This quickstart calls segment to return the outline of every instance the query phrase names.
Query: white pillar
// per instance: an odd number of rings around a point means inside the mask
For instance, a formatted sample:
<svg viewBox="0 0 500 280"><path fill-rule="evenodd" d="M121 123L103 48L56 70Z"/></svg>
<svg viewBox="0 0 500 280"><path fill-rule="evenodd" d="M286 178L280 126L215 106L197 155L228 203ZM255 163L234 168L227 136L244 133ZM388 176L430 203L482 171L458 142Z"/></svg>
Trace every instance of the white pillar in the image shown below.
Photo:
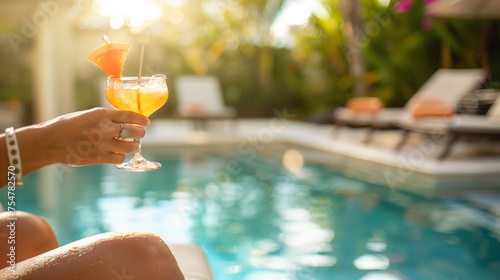
<svg viewBox="0 0 500 280"><path fill-rule="evenodd" d="M68 8L52 0L53 6L42 8L38 5L33 15L27 18L30 22L35 44L32 63L33 75L33 96L34 122L37 123L49 120L55 117L75 110L74 91L75 82L74 75L74 59L79 59L73 57L73 26L72 21L68 16ZM37 187L41 195L40 200L40 208L53 213L58 203L55 186L60 183L55 175L56 166L40 169Z"/></svg>
<svg viewBox="0 0 500 280"><path fill-rule="evenodd" d="M39 7L34 12L43 15L44 11L47 18L46 21L33 22L33 25L38 31L35 38L35 47L33 63L34 77L34 119L35 123L45 121L55 117L75 110L74 84L75 85L73 61L73 26L72 21L68 16L68 8L61 4L56 11L48 13Z"/></svg>

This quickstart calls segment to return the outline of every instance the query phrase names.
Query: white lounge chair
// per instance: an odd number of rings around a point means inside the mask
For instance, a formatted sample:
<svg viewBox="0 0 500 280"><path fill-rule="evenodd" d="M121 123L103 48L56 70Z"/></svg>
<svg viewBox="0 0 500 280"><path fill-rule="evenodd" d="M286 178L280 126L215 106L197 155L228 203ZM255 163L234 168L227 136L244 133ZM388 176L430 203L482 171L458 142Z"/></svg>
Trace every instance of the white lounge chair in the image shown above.
<svg viewBox="0 0 500 280"><path fill-rule="evenodd" d="M204 254L199 247L193 244L170 244L169 247L176 259L180 269L183 273L186 280L214 280L208 263L206 259Z"/></svg>
<svg viewBox="0 0 500 280"><path fill-rule="evenodd" d="M370 130L365 139L366 144L370 141L374 131L378 130L399 128L398 123L399 119L410 114L409 110L410 104L419 98L437 98L455 108L461 99L467 94L478 88L482 84L486 77L486 72L482 69L438 69L421 87L407 103L404 108L386 108L375 114L363 114L357 115L350 112L345 108L341 108L335 114L335 120L338 125L350 127L369 127Z"/></svg>
<svg viewBox="0 0 500 280"><path fill-rule="evenodd" d="M448 135L447 143L444 149L438 157L440 159L444 159L450 152L452 147L459 139L464 138L474 139L478 138L483 139L500 140L500 96L490 108L486 115L476 115L458 114L448 118L433 118L415 119L407 116L398 122L399 126L405 130L405 134L397 148L398 150L404 145L408 138L410 132L416 132L433 135Z"/></svg>
<svg viewBox="0 0 500 280"><path fill-rule="evenodd" d="M208 75L203 76L191 75L184 75L179 77L175 81L176 97L178 110L177 115L182 118L189 119L199 122L204 127L209 120L222 119L236 119L236 112L233 108L225 106L219 81L217 77Z"/></svg>

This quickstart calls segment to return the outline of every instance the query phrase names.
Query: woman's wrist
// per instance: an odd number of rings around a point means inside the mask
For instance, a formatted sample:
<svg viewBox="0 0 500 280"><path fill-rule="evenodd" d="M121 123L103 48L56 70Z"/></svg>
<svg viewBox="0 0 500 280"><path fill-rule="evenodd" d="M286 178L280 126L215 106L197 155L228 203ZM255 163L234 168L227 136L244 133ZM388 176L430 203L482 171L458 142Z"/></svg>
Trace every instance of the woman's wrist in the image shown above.
<svg viewBox="0 0 500 280"><path fill-rule="evenodd" d="M23 175L26 175L48 165L57 163L57 152L54 152L50 144L51 139L51 135L45 130L43 126L37 125L33 125L17 129L16 131L23 170Z"/></svg>

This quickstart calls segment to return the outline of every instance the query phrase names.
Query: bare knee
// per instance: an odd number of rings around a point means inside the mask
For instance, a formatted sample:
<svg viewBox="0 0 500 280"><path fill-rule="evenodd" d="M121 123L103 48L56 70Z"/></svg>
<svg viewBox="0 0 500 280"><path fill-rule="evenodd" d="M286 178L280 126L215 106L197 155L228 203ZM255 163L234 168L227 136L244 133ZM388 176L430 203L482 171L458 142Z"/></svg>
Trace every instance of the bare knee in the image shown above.
<svg viewBox="0 0 500 280"><path fill-rule="evenodd" d="M53 230L47 221L42 217L33 214L20 211L16 211L16 216L10 216L9 212L4 212L0 213L0 268L7 266L7 250L10 250L11 246L15 246L15 258L17 263L58 247L57 239Z"/></svg>
<svg viewBox="0 0 500 280"><path fill-rule="evenodd" d="M52 279L56 280L63 279L99 280L118 279L151 280L161 279L166 280L180 280L185 279L168 247L159 236L149 233L107 233L86 238L63 246L17 264L16 272L7 274L5 279Z"/></svg>

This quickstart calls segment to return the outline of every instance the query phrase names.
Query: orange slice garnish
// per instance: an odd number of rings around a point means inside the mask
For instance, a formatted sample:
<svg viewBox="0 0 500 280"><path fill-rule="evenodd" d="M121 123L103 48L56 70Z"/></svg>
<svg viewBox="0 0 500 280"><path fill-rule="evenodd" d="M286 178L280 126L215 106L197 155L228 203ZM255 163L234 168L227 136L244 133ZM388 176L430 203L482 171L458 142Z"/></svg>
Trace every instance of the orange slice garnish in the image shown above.
<svg viewBox="0 0 500 280"><path fill-rule="evenodd" d="M105 72L109 76L121 77L122 72L124 63L131 45L127 43L108 43L110 44L105 44L95 49L87 55L87 60L93 63Z"/></svg>

